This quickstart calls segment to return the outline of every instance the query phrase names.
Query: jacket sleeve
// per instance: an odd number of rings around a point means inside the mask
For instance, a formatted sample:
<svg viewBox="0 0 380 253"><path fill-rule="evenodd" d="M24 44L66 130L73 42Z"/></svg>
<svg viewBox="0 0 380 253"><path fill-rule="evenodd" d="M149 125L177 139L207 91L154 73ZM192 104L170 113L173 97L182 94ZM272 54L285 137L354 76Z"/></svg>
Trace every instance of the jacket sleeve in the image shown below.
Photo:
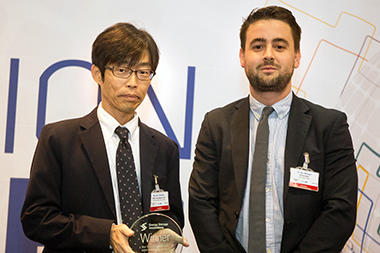
<svg viewBox="0 0 380 253"><path fill-rule="evenodd" d="M294 252L340 252L347 240L354 230L356 218L357 190L357 186L358 182L352 143L345 114L339 112L339 115L332 124L331 129L325 138L324 142L325 150L325 175L323 179L324 185L322 191L322 207L319 215L315 220L313 224Z"/></svg>
<svg viewBox="0 0 380 253"><path fill-rule="evenodd" d="M21 221L25 235L32 240L39 242L50 248L61 249L82 249L86 248L109 249L110 230L113 220L87 216L79 213L70 213L64 212L62 205L61 191L62 175L62 165L59 147L60 143L54 135L55 129L50 125L46 125L42 131L36 149L31 168L29 184L27 190L25 199L21 214Z"/></svg>
<svg viewBox="0 0 380 253"><path fill-rule="evenodd" d="M177 144L173 144L174 148L175 147L173 152L170 152L168 160L169 167L168 176L168 183L169 199L170 205L171 211L170 209L169 215L177 222L179 226L183 229L184 225L184 220L183 205L182 200L181 193L179 169L179 152Z"/></svg>
<svg viewBox="0 0 380 253"><path fill-rule="evenodd" d="M189 184L189 218L197 243L198 247L201 252L234 252L225 238L219 222L219 202L218 177L219 177L217 145L211 132L208 115L207 113L202 124L196 146L194 162Z"/></svg>

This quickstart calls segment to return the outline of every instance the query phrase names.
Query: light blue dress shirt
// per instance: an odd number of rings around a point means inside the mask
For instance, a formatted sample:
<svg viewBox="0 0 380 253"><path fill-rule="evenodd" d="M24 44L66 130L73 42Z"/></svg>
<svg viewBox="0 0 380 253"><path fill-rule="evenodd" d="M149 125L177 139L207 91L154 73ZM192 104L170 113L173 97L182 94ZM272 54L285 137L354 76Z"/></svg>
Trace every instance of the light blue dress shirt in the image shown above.
<svg viewBox="0 0 380 253"><path fill-rule="evenodd" d="M279 253L280 251L284 219L283 214L283 201L284 167L284 161L286 137L289 113L292 100L292 91L286 97L272 106L274 110L268 117L269 132L268 157L266 184L266 194L265 198L266 204L266 245L268 253ZM243 199L243 202L236 231L236 237L248 253L249 223L249 206L250 182L252 171L252 161L254 152L256 131L263 109L265 105L260 103L250 95L249 97L250 107L250 124L249 159L247 175L247 181Z"/></svg>

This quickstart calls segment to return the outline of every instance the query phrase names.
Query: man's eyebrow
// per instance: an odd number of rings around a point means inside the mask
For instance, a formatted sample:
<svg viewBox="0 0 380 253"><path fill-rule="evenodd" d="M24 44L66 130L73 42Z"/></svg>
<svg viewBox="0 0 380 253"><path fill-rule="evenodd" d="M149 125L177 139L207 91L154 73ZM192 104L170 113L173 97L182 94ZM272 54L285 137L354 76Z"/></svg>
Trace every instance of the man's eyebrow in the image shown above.
<svg viewBox="0 0 380 253"><path fill-rule="evenodd" d="M284 44L289 45L289 43L286 39L280 38L276 38L271 41L273 42L277 42L286 43Z"/></svg>
<svg viewBox="0 0 380 253"><path fill-rule="evenodd" d="M262 38L257 38L253 39L250 43L250 47L251 46L255 43L262 42L266 42L266 39Z"/></svg>
<svg viewBox="0 0 380 253"><path fill-rule="evenodd" d="M151 67L151 64L148 62L140 62L142 63L138 63L135 67Z"/></svg>
<svg viewBox="0 0 380 253"><path fill-rule="evenodd" d="M262 38L256 38L254 39L250 42L250 44L251 46L256 43L264 42L268 41L266 39ZM289 45L289 43L286 39L280 38L276 38L271 41L277 43L279 42L284 43L287 45Z"/></svg>

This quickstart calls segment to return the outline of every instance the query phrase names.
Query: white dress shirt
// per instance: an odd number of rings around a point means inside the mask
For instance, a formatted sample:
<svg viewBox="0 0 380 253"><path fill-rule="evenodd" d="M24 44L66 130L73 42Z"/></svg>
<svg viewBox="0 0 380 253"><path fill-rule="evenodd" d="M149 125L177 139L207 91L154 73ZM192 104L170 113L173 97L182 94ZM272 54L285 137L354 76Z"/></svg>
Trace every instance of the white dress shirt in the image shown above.
<svg viewBox="0 0 380 253"><path fill-rule="evenodd" d="M122 224L119 196L118 185L115 161L116 163L116 153L118 145L120 140L116 133L114 132L117 127L120 126L119 122L103 109L101 102L97 109L97 114L101 128L103 136L106 149L113 189L115 205L117 220L117 224ZM135 113L134 117L128 122L121 126L127 128L129 132L128 140L131 146L132 151L136 170L137 178L139 184L140 194L141 196L141 181L140 177L141 173L140 162L139 135L138 115Z"/></svg>

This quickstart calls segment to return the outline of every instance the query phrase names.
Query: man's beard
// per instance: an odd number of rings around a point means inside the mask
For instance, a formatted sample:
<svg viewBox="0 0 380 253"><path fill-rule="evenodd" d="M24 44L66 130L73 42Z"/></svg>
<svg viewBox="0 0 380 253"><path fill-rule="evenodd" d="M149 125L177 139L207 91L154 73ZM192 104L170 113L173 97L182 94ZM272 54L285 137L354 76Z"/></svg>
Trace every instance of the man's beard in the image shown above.
<svg viewBox="0 0 380 253"><path fill-rule="evenodd" d="M265 80L264 78L261 78L257 72L255 73L252 71L248 71L246 74L252 88L257 91L264 92L280 92L284 90L286 88L290 81L293 73L294 68L292 66L291 71L282 74L280 73L277 77ZM256 69L260 69L263 65L261 65Z"/></svg>

